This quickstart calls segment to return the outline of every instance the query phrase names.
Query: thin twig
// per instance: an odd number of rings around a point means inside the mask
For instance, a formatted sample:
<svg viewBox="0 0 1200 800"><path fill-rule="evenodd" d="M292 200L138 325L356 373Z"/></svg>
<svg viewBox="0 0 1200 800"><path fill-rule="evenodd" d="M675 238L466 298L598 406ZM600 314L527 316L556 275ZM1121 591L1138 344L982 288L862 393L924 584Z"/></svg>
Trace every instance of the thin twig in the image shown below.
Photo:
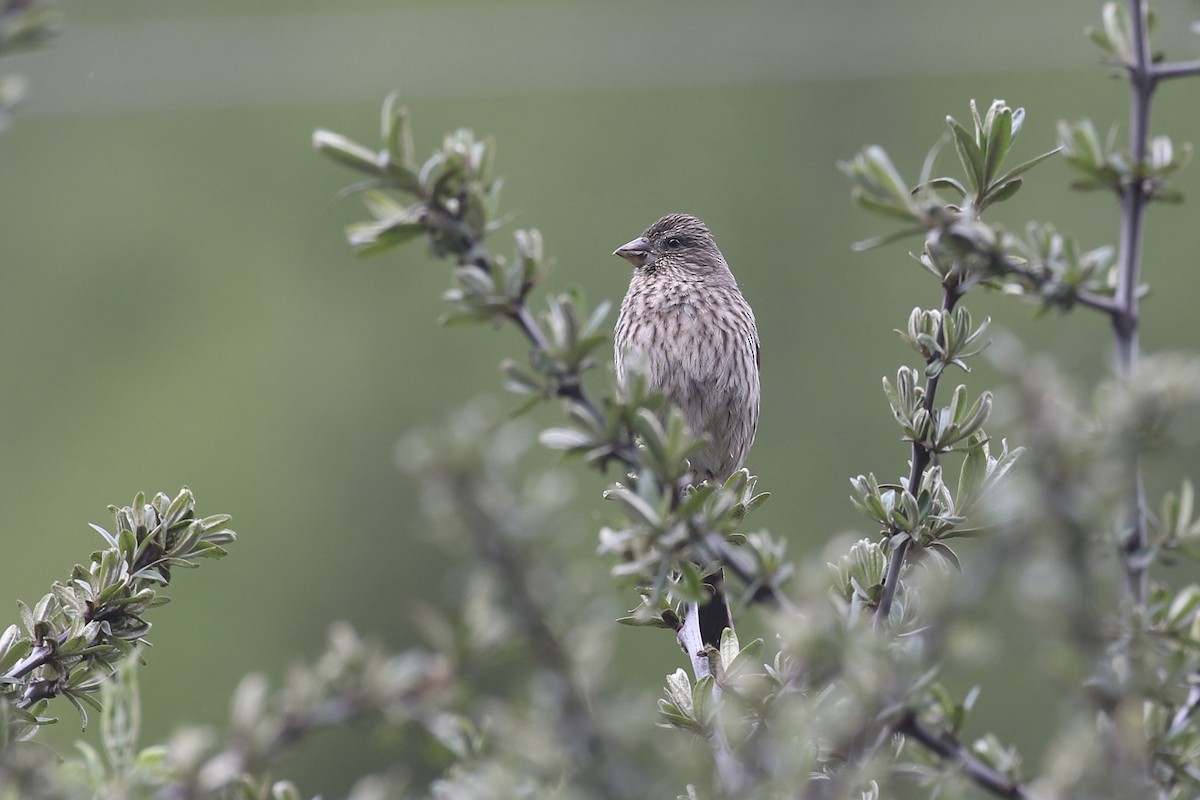
<svg viewBox="0 0 1200 800"><path fill-rule="evenodd" d="M1074 297L1079 304L1107 314L1111 316L1118 312L1118 308L1112 299L1081 290L1075 292Z"/></svg>
<svg viewBox="0 0 1200 800"><path fill-rule="evenodd" d="M1156 83L1155 69L1151 61L1146 20L1146 0L1129 0L1133 54L1127 73L1131 91L1130 142L1132 169L1129 180L1121 186L1120 201L1122 212L1117 282L1114 300L1118 310L1112 317L1116 347L1116 368L1119 376L1128 380L1137 366L1139 313L1138 301L1144 216L1147 198L1144 170L1152 97ZM1139 455L1131 449L1127 466L1130 477L1127 534L1121 548L1127 585L1133 600L1140 606L1145 604L1147 593L1147 575L1145 559L1141 556L1147 545L1145 521L1145 495Z"/></svg>
<svg viewBox="0 0 1200 800"><path fill-rule="evenodd" d="M1071 299L1079 304L1101 312L1113 317L1119 313L1120 309L1113 299L1094 294L1083 290L1074 289L1071 293ZM1046 280L1031 270L1001 256L996 256L995 266L1005 272L1017 275L1036 285L1044 284Z"/></svg>
<svg viewBox="0 0 1200 800"><path fill-rule="evenodd" d="M1153 69L1153 75L1156 80L1163 80L1200 75L1200 60L1193 60L1195 61L1174 62L1155 65Z"/></svg>
<svg viewBox="0 0 1200 800"><path fill-rule="evenodd" d="M526 304L522 302L515 305L509 315L529 340L534 348L542 352L549 351L550 345L540 327L533 318Z"/></svg>
<svg viewBox="0 0 1200 800"><path fill-rule="evenodd" d="M3 682L7 684L16 683L18 679L23 677L34 670L52 660L55 654L56 648L44 644L33 648L29 654L20 660L6 673L2 677ZM59 645L65 642L67 633L65 632L59 636Z"/></svg>
<svg viewBox="0 0 1200 800"><path fill-rule="evenodd" d="M579 405L598 426L603 427L606 422L604 414L583 388L579 374L566 374L556 370L555 379L555 393L558 397L569 400ZM550 352L550 344L525 303L523 300L513 303L507 315L527 338L535 351L544 354ZM641 460L632 446L624 445L613 445L611 457L630 469L640 467Z"/></svg>
<svg viewBox="0 0 1200 800"><path fill-rule="evenodd" d="M917 718L914 712L908 711L895 727L895 731L909 737L944 759L957 763L965 776L978 786L996 797L1022 799L1033 797L1027 788L984 763L958 741L928 727Z"/></svg>

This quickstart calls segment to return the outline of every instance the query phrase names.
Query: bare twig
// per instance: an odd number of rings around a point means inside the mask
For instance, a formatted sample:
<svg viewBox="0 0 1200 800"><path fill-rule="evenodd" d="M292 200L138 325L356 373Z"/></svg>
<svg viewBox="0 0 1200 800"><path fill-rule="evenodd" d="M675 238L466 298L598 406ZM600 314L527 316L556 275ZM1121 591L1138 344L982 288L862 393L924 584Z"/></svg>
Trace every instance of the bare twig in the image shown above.
<svg viewBox="0 0 1200 800"><path fill-rule="evenodd" d="M1187 77L1200 75L1200 60L1167 63L1155 65L1153 69L1153 75L1156 80L1164 80L1181 77Z"/></svg>
<svg viewBox="0 0 1200 800"><path fill-rule="evenodd" d="M57 648L44 644L33 648L28 655L21 659L6 673L0 679L5 684L17 683L19 679L41 666L51 661ZM56 639L60 645L65 641L68 634L65 632Z"/></svg>
<svg viewBox="0 0 1200 800"><path fill-rule="evenodd" d="M1032 797L1028 789L989 766L975 756L960 742L928 727L917 718L914 712L908 710L895 727L895 731L909 737L944 759L957 763L965 776L978 786L996 797L1020 799Z"/></svg>
<svg viewBox="0 0 1200 800"><path fill-rule="evenodd" d="M1139 316L1137 288L1139 284L1145 207L1147 202L1146 180L1143 173L1147 148L1151 102L1156 83L1155 69L1151 61L1146 20L1146 0L1129 0L1133 53L1127 72L1131 90L1130 133L1130 150L1133 167L1128 181L1121 186L1120 201L1122 213L1117 282L1114 300L1118 310L1112 315L1116 344L1116 368L1119 376L1128 379L1136 368L1139 354L1138 337ZM1128 456L1129 479L1126 535L1121 548L1127 587L1137 605L1145 605L1147 591L1147 566L1142 554L1147 544L1145 521L1145 495L1138 453L1132 450Z"/></svg>

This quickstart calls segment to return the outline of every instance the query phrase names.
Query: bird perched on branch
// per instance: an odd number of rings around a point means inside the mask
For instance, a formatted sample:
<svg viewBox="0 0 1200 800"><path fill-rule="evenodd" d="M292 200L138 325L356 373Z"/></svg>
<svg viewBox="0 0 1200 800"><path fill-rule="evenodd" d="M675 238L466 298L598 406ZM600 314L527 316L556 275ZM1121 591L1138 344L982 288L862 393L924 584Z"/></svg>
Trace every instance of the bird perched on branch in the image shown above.
<svg viewBox="0 0 1200 800"><path fill-rule="evenodd" d="M618 382L624 385L631 358L644 362L651 388L664 394L683 414L691 434L706 441L689 459L695 481L714 480L722 483L742 467L755 436L759 414L759 339L753 314L705 223L687 214L669 214L651 225L643 234L613 252L634 266L631 282L622 303L615 331L615 365ZM721 590L722 574L719 569L709 578L715 592L709 602L687 612L698 614L703 643L718 647L723 629L732 626L727 602Z"/></svg>

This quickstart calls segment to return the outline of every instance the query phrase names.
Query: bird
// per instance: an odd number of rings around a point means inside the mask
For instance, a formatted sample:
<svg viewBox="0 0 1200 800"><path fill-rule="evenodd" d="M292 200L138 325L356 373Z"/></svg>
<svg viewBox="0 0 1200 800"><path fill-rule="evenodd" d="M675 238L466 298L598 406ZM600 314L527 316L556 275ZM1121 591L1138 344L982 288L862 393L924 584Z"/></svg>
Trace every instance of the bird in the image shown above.
<svg viewBox="0 0 1200 800"><path fill-rule="evenodd" d="M694 215L675 213L661 217L636 238L613 251L634 266L629 286L621 304L614 334L614 365L618 384L624 386L637 363L646 371L651 390L660 392L682 412L690 434L704 442L688 459L694 482L709 480L723 483L744 464L755 437L759 418L760 394L760 343L754 315L708 227ZM722 631L733 624L722 588L723 574L719 568L709 578L714 593L707 603L695 607L704 644L719 648Z"/></svg>

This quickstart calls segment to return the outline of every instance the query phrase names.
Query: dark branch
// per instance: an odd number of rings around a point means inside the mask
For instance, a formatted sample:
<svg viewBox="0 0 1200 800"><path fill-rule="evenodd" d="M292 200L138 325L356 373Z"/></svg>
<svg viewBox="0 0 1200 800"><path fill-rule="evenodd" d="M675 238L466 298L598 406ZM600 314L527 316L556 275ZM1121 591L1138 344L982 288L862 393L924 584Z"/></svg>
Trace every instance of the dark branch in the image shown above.
<svg viewBox="0 0 1200 800"><path fill-rule="evenodd" d="M1129 378L1137 365L1139 316L1137 288L1139 284L1145 207L1147 202L1146 179L1142 176L1149 136L1150 107L1155 85L1155 69L1151 61L1146 20L1145 0L1129 0L1133 46L1133 62L1129 64L1128 75L1131 90L1130 145L1133 167L1130 179L1122 185L1120 198L1122 211L1117 284L1114 299L1117 309L1112 316L1116 346L1116 366L1119 377ZM1145 605L1147 593L1147 577L1145 559L1140 556L1147 544L1145 520L1145 495L1138 454L1132 451L1128 457L1129 482L1126 528L1129 532L1121 547L1126 580L1131 596L1138 605Z"/></svg>
<svg viewBox="0 0 1200 800"><path fill-rule="evenodd" d="M1112 299L1093 294L1084 290L1074 289L1071 293L1071 299L1075 302L1114 317L1120 313L1121 309ZM1034 272L1006 258L998 255L995 266L1005 272L1017 275L1036 285L1043 285L1047 280Z"/></svg>
<svg viewBox="0 0 1200 800"><path fill-rule="evenodd" d="M961 769L963 774L978 786L997 797L1018 799L1031 798L1030 792L1020 783L1014 781L983 762L958 741L927 726L918 719L913 711L907 711L896 727L896 732L905 735L944 759L956 763Z"/></svg>
<svg viewBox="0 0 1200 800"><path fill-rule="evenodd" d="M1200 75L1200 60L1166 63L1154 66L1153 71L1153 75L1156 80L1165 80L1182 77L1187 77Z"/></svg>

